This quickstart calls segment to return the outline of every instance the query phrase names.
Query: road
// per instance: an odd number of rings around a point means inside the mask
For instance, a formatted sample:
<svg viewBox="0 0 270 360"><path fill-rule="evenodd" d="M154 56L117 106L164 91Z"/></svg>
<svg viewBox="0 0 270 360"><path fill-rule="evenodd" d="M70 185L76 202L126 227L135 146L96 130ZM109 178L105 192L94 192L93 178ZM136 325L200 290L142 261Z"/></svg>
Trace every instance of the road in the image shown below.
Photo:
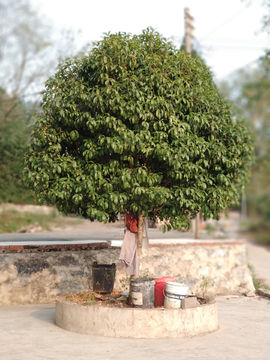
<svg viewBox="0 0 270 360"><path fill-rule="evenodd" d="M64 230L43 232L39 233L24 233L0 234L0 245L35 245L58 244L81 243L89 243L113 240L121 240L123 236L124 223L104 224L85 220L79 225L68 227ZM245 242L247 249L248 261L254 268L257 276L270 286L270 252L268 248L255 244L247 238L242 235L240 231L240 215L236 212L231 212L228 218L222 217L218 223L212 222L218 230L213 233L209 233L205 230L201 231L201 240L217 239L238 240ZM148 231L150 242L169 242L179 240L194 240L194 236L191 231L187 232L177 231L170 231L163 234L158 228L149 228Z"/></svg>

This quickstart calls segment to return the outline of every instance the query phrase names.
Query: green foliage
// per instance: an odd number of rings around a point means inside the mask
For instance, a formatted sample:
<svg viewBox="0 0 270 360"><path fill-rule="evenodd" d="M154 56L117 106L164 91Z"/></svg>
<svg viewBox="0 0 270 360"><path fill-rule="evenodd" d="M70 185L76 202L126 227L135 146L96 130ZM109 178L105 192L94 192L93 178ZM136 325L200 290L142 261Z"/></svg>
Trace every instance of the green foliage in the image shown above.
<svg viewBox="0 0 270 360"><path fill-rule="evenodd" d="M200 285L201 290L202 294L202 295L204 298L206 294L209 290L209 288L213 287L215 285L213 280L209 277L207 277L203 276L202 279L202 283Z"/></svg>
<svg viewBox="0 0 270 360"><path fill-rule="evenodd" d="M29 0L0 0L0 7L1 20L0 25L0 151L0 202L33 203L34 199L31 191L25 189L22 183L22 174L23 156L26 146L29 141L30 130L28 124L33 113L39 110L38 103L41 96L41 90L49 74L53 74L59 61L68 55L75 53L75 39L70 31L63 33L58 41L56 40L59 35L54 31L44 16L40 17Z"/></svg>
<svg viewBox="0 0 270 360"><path fill-rule="evenodd" d="M26 145L29 140L30 134L30 130L27 124L29 114L28 113L27 105L21 102L17 102L11 114L9 112L10 104L13 100L5 91L0 88L0 171L0 202L29 203L34 203L35 201L31 191L24 186L22 181L23 156L26 149Z"/></svg>
<svg viewBox="0 0 270 360"><path fill-rule="evenodd" d="M77 213L91 220L115 221L119 212L125 210L144 211L144 216L163 218L170 221L166 229L189 227L189 219L194 217L199 210L207 217L218 218L219 212L238 200L239 189L247 179L252 153L252 145L248 131L240 124L232 120L229 106L218 93L209 70L200 60L176 49L151 28L134 37L124 33L106 35L102 41L96 43L88 56L64 63L55 75L47 81L42 104L43 113L36 122L31 143L25 157L24 177L35 192L39 202L55 204L61 212Z"/></svg>
<svg viewBox="0 0 270 360"><path fill-rule="evenodd" d="M265 55L258 63L257 68L249 71L243 71L239 72L232 83L227 85L227 93L235 103L235 108L239 117L245 117L253 134L255 145L255 161L252 170L251 180L247 187L247 200L251 224L250 229L254 231L256 238L264 244L270 244L270 228L269 224L270 220L270 164L269 160L270 156L270 110L269 106L270 92L270 52L268 51Z"/></svg>
<svg viewBox="0 0 270 360"><path fill-rule="evenodd" d="M190 55L195 58L197 58L205 65L206 65L205 61L200 52L198 51L192 46L191 50L191 54ZM185 42L185 38L183 38L180 48L181 51L186 51Z"/></svg>

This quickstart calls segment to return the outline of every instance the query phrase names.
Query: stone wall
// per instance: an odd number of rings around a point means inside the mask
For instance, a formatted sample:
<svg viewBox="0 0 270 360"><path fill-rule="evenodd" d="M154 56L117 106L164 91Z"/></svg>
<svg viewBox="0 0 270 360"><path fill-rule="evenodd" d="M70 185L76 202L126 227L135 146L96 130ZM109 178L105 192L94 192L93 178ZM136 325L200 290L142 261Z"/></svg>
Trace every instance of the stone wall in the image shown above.
<svg viewBox="0 0 270 360"><path fill-rule="evenodd" d="M205 292L212 292L217 295L234 294L242 294L254 289L251 275L247 266L246 253L246 247L242 242L217 241L213 242L190 243L182 245L152 246L147 251L143 251L143 264L142 273L157 277L166 276L174 276L177 282L188 284L191 293L196 294L202 294Z"/></svg>
<svg viewBox="0 0 270 360"><path fill-rule="evenodd" d="M123 290L127 288L124 264L118 261L120 251L120 247L108 247L106 243L101 244L73 245L33 246L13 246L1 247L0 252L0 305L10 305L38 303L49 303L54 302L56 296L73 292L92 290L92 265L94 261L105 264L116 263L117 267L115 283L115 290ZM208 243L198 242L173 245L151 245L148 250L143 250L142 259L141 276L159 277L164 276L174 276L176 281L186 283L190 288L190 292L198 294L206 291L210 291L216 294L241 294L254 289L251 277L246 262L245 246L240 242L217 242Z"/></svg>

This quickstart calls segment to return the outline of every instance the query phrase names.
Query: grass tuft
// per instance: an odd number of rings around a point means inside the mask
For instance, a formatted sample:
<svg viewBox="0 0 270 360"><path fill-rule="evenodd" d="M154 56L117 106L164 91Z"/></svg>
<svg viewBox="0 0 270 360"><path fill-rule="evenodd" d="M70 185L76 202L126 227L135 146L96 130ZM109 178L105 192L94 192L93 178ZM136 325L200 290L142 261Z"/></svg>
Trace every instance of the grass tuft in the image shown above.
<svg viewBox="0 0 270 360"><path fill-rule="evenodd" d="M17 232L32 225L40 227L40 231L46 231L51 230L55 228L70 225L75 225L80 223L82 219L72 217L64 216L60 214L55 210L48 214L43 214L28 212L21 212L14 210L7 210L3 209L0 214L0 234L7 233L12 233Z"/></svg>
<svg viewBox="0 0 270 360"><path fill-rule="evenodd" d="M265 289L270 290L270 287L264 283L262 279L257 278L254 268L251 264L248 264L248 267L251 273L252 278L256 293L258 289L261 288Z"/></svg>

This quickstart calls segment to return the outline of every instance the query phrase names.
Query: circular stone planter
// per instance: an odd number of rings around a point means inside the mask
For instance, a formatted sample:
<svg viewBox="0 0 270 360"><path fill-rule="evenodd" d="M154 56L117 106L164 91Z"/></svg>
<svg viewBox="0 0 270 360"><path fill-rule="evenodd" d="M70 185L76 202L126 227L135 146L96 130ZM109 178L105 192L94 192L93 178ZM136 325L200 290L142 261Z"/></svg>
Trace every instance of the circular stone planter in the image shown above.
<svg viewBox="0 0 270 360"><path fill-rule="evenodd" d="M151 309L131 308L120 308L95 305L86 306L78 304L65 300L65 295L56 297L56 325L68 331L84 334L122 338L175 338L188 337L205 334L214 331L218 329L217 307L216 303L204 305L188 309L171 309L155 308Z"/></svg>

